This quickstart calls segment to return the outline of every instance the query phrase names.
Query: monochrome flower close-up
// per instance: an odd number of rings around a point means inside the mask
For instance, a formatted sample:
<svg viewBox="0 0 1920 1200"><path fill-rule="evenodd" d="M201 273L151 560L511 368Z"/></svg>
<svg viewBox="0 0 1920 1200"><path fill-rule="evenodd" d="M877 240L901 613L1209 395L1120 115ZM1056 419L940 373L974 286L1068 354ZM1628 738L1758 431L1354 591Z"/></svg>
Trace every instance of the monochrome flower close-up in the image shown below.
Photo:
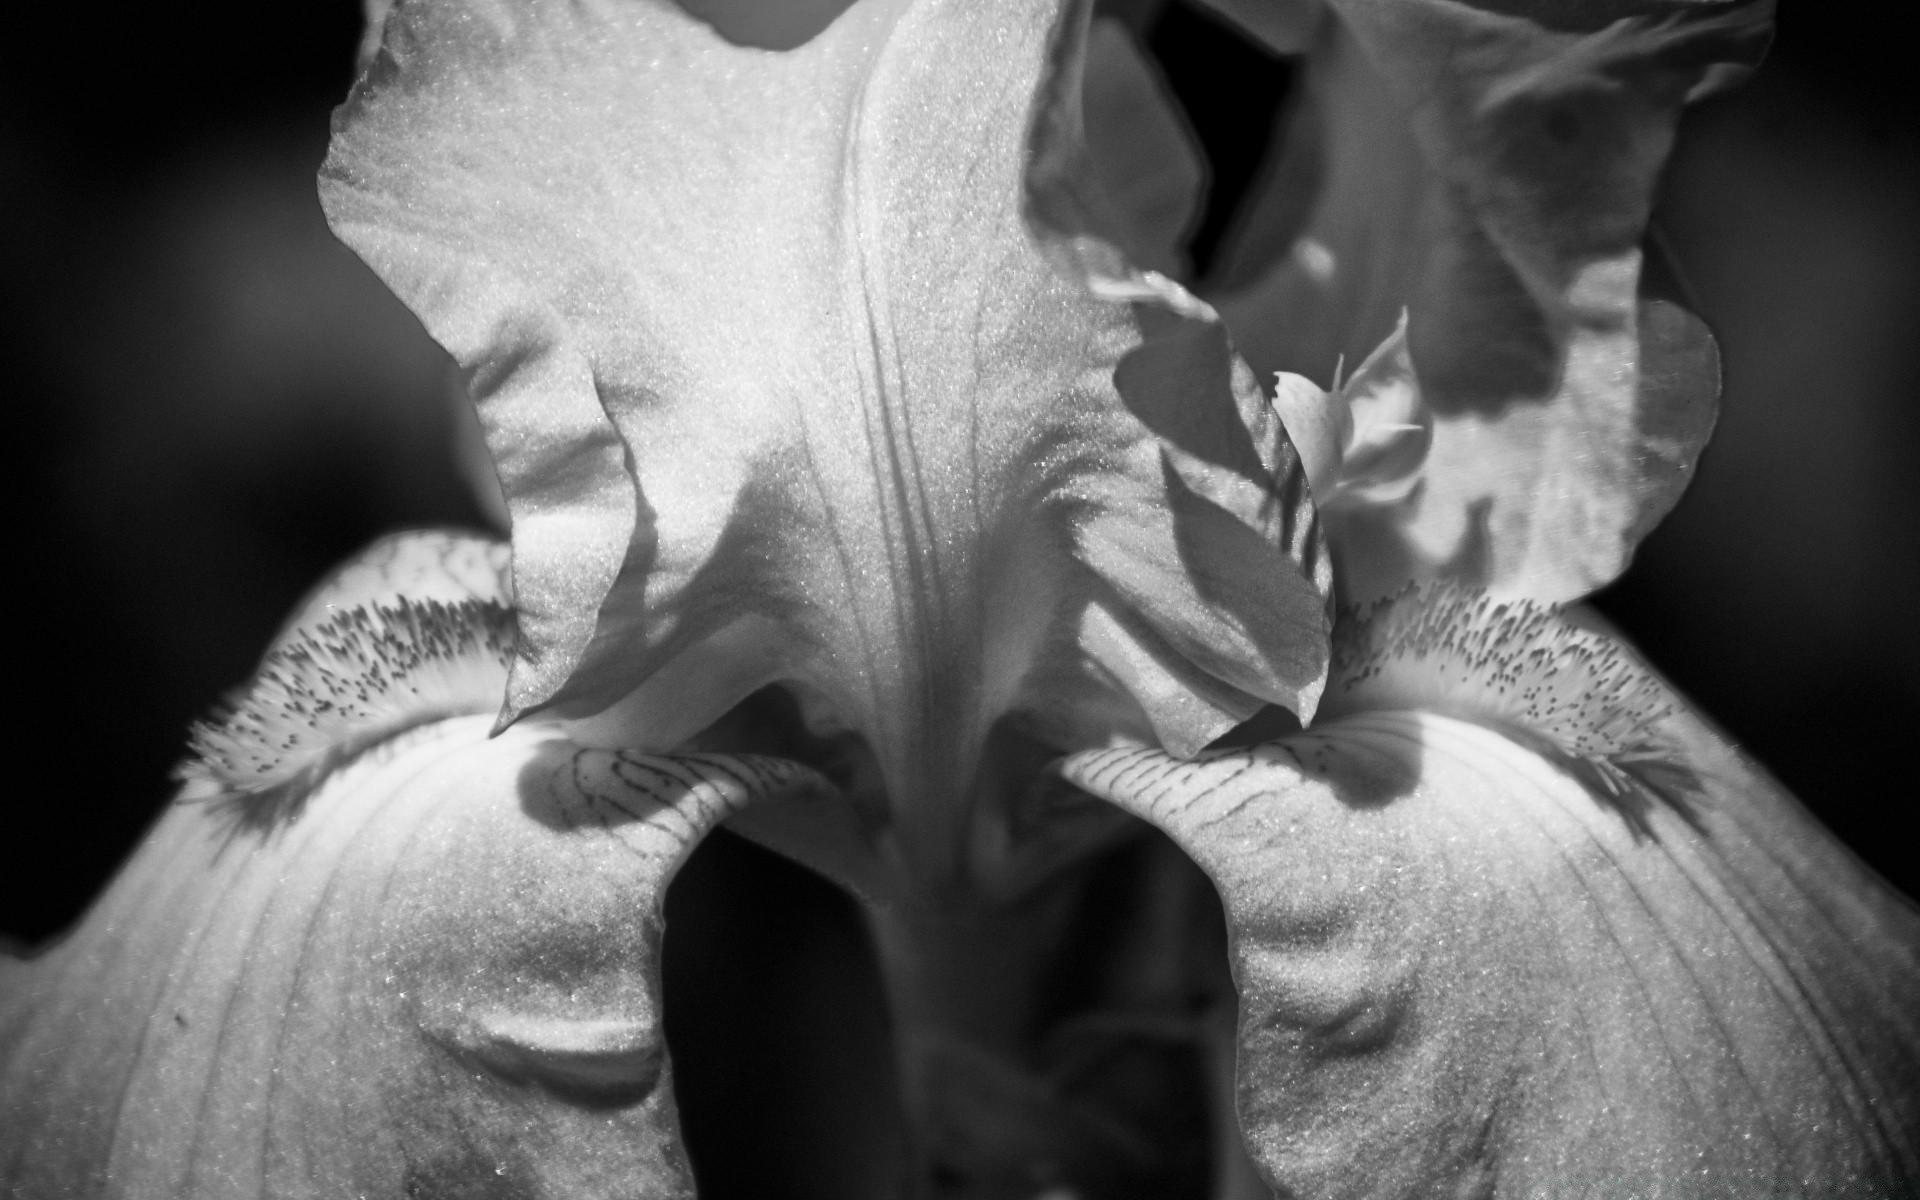
<svg viewBox="0 0 1920 1200"><path fill-rule="evenodd" d="M191 731L173 804L73 931L0 967L0 1190L23 1197L691 1197L746 1152L680 1112L682 1098L766 1084L689 1079L663 974L668 887L704 838L721 827L837 886L857 909L884 999L894 1129L862 1152L870 1195L963 1198L1911 1195L1920 1185L1920 909L1866 868L1587 604L1683 496L1717 419L1720 356L1648 228L1683 109L1750 74L1772 35L1768 0L1217 0L1214 15L1299 71L1280 146L1208 271L1195 268L1201 150L1139 39L1144 6L1056 0L859 0L840 8L634 0L405 0L377 5L317 183L328 224L453 360L476 490L510 536L427 529L387 535L325 577L284 621L252 677Z"/></svg>

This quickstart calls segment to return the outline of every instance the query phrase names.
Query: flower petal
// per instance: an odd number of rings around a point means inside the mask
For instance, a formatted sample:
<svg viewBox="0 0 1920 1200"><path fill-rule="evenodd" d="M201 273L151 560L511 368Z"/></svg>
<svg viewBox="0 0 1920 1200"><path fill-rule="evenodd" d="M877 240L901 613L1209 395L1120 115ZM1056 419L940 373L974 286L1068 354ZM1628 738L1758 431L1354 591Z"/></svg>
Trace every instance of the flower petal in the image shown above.
<svg viewBox="0 0 1920 1200"><path fill-rule="evenodd" d="M748 801L827 786L805 769L780 760L714 757L663 759L577 748L550 727L522 726L489 741L489 717L464 717L417 729L341 768L293 810L246 798L175 804L79 929L32 961L0 963L0 1122L9 1132L0 1161L0 1191L19 1196L244 1198L349 1195L464 1197L488 1195L691 1196L660 1025L660 903L671 876L702 833Z"/></svg>
<svg viewBox="0 0 1920 1200"><path fill-rule="evenodd" d="M1370 644L1404 673L1397 684L1373 679L1381 697L1422 671L1436 679L1477 658L1484 687L1430 682L1425 695L1454 694L1477 721L1419 711L1356 711L1264 747L1184 763L1152 750L1088 752L1067 761L1067 778L1166 829L1214 879L1228 910L1240 996L1239 1111L1248 1146L1270 1182L1286 1194L1375 1196L1608 1194L1666 1196L1903 1194L1920 1172L1920 913L1870 875L1786 795L1640 666L1615 662L1561 705L1529 688L1580 659L1569 642L1542 656L1544 628L1512 645L1457 629L1445 644L1403 628ZM1511 718L1530 709L1560 717L1527 728ZM1663 749L1650 761L1625 750L1650 739ZM1600 715L1609 706L1631 710L1623 725ZM1561 632L1592 652L1595 634ZM1499 709L1512 736L1484 723Z"/></svg>
<svg viewBox="0 0 1920 1200"><path fill-rule="evenodd" d="M946 870L986 732L1004 712L1028 712L1087 746L1113 732L1075 726L1096 711L1197 747L1266 702L1310 712L1324 678L1327 572L1294 453L1210 309L1119 253L1127 224L1088 167L1080 112L1084 5L864 0L804 46L777 54L730 45L671 5L410 1L390 19L386 48L341 115L321 189L331 219L467 369L515 520L513 573L522 639L505 716L543 707L602 743L670 750L768 683L800 686L875 748L911 859ZM1084 705L1086 690L1118 692L1121 705Z"/></svg>
<svg viewBox="0 0 1920 1200"><path fill-rule="evenodd" d="M1309 58L1308 95L1273 186L1292 189L1317 181L1317 198L1289 253L1267 264L1229 264L1223 277L1242 282L1218 303L1257 369L1296 371L1325 381L1342 357L1355 362L1388 337L1408 309L1409 370L1435 425L1422 488L1398 502L1351 506L1335 536L1355 602L1390 592L1408 579L1448 578L1509 596L1556 602L1586 594L1623 571L1635 543L1677 500L1711 425L1718 370L1707 331L1675 308L1639 299L1640 247L1655 184L1683 104L1757 61L1769 35L1767 0L1547 6L1337 0Z"/></svg>
<svg viewBox="0 0 1920 1200"><path fill-rule="evenodd" d="M451 716L493 712L499 707L516 638L513 614L507 602L506 546L478 536L426 529L383 537L342 565L297 604L247 685L235 693L217 719L197 724L190 735L191 757L175 772L190 799L235 793L263 797L309 785L341 762L407 729Z"/></svg>
<svg viewBox="0 0 1920 1200"><path fill-rule="evenodd" d="M502 593L505 548L483 538L429 531L385 537L344 565L303 600L226 714L196 728L182 794L78 929L30 961L0 959L0 1191L10 1196L295 1197L339 1194L432 1196L689 1194L659 1023L660 902L675 870L705 832L753 800L835 795L813 771L781 759L719 755L656 758L578 747L553 723L533 722L487 737L505 685L514 627Z"/></svg>

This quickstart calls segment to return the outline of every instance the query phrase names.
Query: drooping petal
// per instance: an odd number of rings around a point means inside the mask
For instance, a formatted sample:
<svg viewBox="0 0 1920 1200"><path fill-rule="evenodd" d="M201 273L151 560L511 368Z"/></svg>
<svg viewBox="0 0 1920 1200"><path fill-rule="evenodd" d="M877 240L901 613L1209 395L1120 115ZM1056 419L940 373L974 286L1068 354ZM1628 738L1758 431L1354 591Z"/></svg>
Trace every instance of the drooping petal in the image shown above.
<svg viewBox="0 0 1920 1200"><path fill-rule="evenodd" d="M516 727L489 741L513 646L512 613L502 603L504 547L482 538L428 531L382 538L305 597L228 711L196 728L181 796L79 928L32 960L0 960L0 1190L19 1197L290 1197L346 1194L419 1196L692 1194L677 1134L659 1018L660 901L675 870L703 833L752 800L830 793L814 773L784 760L735 756L648 757L579 747L549 722Z"/></svg>
<svg viewBox="0 0 1920 1200"><path fill-rule="evenodd" d="M321 191L335 230L373 264L468 372L513 514L514 584L522 640L506 710L597 719L577 735L670 749L767 683L793 683L875 747L911 858L949 869L983 737L1001 713L1023 712L1069 749L1125 730L1195 748L1267 702L1310 713L1324 677L1326 565L1291 447L1210 309L1116 251L1125 225L1087 167L1080 114L1083 5L863 0L806 45L779 54L731 45L671 4L412 0L389 19L387 46L340 116Z"/></svg>
<svg viewBox="0 0 1920 1200"><path fill-rule="evenodd" d="M1528 608L1454 599L1396 617L1350 644L1328 700L1348 692L1349 714L1253 750L1184 763L1152 750L1089 752L1068 761L1066 777L1165 828L1213 878L1227 907L1240 998L1239 1111L1246 1142L1270 1182L1290 1195L1884 1196L1908 1193L1920 1175L1920 912L1877 880L1620 645Z"/></svg>
<svg viewBox="0 0 1920 1200"><path fill-rule="evenodd" d="M1417 491L1397 501L1348 506L1335 537L1352 602L1390 593L1408 579L1447 578L1504 595L1557 603L1584 595L1620 574L1637 542L1678 499L1711 426L1719 379L1710 335L1683 311L1639 297L1640 250L1655 183L1683 104L1756 62L1768 37L1768 0L1581 6L1335 0L1314 34L1303 104L1271 183L1288 194L1310 187L1316 199L1287 252L1267 261L1228 263L1220 306L1257 369L1294 371L1327 383L1338 362L1364 359L1408 312L1409 381L1434 419L1431 451ZM1282 218L1301 207L1286 198L1270 206ZM1266 253L1259 230L1245 242L1248 253Z"/></svg>
<svg viewBox="0 0 1920 1200"><path fill-rule="evenodd" d="M701 834L745 802L818 785L806 769L776 759L656 758L577 748L548 727L515 729L489 742L487 716L423 726L345 766L295 809L264 813L246 799L176 803L79 929L33 961L0 963L0 1122L7 1130L0 1186L9 1196L233 1198L329 1196L690 1196L660 1024L660 903L670 877Z"/></svg>

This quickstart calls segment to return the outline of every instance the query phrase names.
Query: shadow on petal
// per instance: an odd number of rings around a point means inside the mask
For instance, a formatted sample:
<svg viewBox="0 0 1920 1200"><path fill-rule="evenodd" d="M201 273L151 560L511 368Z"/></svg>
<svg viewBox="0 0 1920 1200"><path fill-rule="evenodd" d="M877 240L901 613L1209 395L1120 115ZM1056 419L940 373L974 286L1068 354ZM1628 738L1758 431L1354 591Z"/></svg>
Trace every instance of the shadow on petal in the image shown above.
<svg viewBox="0 0 1920 1200"><path fill-rule="evenodd" d="M1418 711L1357 711L1267 746L1182 762L1152 750L1092 752L1066 760L1066 777L1166 829L1212 876L1227 906L1240 999L1239 1114L1248 1146L1269 1182L1290 1194L1373 1196L1618 1194L1718 1196L1794 1193L1870 1197L1905 1193L1920 1177L1920 911L1885 887L1656 679L1648 722L1670 765L1695 783L1688 812L1655 795L1630 813L1536 751L1484 725ZM1411 787L1355 786L1396 773Z"/></svg>

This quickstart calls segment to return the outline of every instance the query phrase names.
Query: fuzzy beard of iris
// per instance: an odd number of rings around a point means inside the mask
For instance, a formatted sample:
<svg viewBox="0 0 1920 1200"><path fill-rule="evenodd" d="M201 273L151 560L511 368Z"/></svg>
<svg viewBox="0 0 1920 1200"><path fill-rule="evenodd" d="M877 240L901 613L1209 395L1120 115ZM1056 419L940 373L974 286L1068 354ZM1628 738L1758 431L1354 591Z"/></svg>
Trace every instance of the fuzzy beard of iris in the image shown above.
<svg viewBox="0 0 1920 1200"><path fill-rule="evenodd" d="M252 679L228 697L222 710L191 728L189 758L176 769L184 800L264 795L309 787L347 759L407 729L449 717L490 712L500 707L516 641L513 611L495 601L414 601L402 598L391 604L374 603L345 608L325 620L289 629L266 655Z"/></svg>
<svg viewBox="0 0 1920 1200"><path fill-rule="evenodd" d="M1490 725L1566 769L1640 828L1636 817L1653 798L1663 800L1685 815L1698 790L1663 728L1675 712L1673 692L1614 637L1577 626L1558 610L1522 600L1496 600L1483 593L1445 584L1409 585L1399 593L1340 616L1334 632L1331 681L1319 713L1323 721L1363 711L1424 709Z"/></svg>

